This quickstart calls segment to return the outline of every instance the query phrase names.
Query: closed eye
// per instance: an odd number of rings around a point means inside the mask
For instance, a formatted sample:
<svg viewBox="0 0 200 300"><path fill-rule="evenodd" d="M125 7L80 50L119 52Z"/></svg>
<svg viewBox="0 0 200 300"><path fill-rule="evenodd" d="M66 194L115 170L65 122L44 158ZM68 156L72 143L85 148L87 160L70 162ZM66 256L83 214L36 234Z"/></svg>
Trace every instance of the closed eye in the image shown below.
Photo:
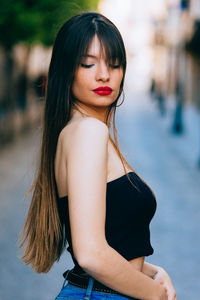
<svg viewBox="0 0 200 300"><path fill-rule="evenodd" d="M95 65L93 64L85 64L81 63L81 66L85 68L90 68ZM115 69L120 68L121 65L110 65L111 68Z"/></svg>
<svg viewBox="0 0 200 300"><path fill-rule="evenodd" d="M95 64L91 64L89 65L81 63L81 66L85 68L89 68L93 66Z"/></svg>
<svg viewBox="0 0 200 300"><path fill-rule="evenodd" d="M113 68L120 68L120 65L109 65Z"/></svg>

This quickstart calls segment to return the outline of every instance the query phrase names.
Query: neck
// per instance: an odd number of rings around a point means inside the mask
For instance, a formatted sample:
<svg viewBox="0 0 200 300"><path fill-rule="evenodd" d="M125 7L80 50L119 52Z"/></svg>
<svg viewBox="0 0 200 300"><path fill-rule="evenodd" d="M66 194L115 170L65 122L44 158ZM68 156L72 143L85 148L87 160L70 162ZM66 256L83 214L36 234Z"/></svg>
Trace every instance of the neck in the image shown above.
<svg viewBox="0 0 200 300"><path fill-rule="evenodd" d="M72 109L72 113L73 117L77 116L78 117L86 117L86 116L95 118L105 123L106 123L106 118L108 113L109 107L92 107L87 105L87 106L82 103L74 104L74 108ZM110 123L110 119L111 115L109 112L109 116L107 121L107 125L111 124Z"/></svg>

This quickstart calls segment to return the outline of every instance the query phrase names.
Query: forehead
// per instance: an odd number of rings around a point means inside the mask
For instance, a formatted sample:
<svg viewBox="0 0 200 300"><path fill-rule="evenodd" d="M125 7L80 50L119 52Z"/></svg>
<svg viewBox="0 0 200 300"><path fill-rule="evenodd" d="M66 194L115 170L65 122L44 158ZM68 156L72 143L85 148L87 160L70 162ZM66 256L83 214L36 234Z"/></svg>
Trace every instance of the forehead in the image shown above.
<svg viewBox="0 0 200 300"><path fill-rule="evenodd" d="M88 47L87 53L86 53L89 57L91 56L92 58L92 56L100 58L99 57L107 58L106 57L106 53L104 45L102 44L97 36L98 35L94 35L94 36L91 41Z"/></svg>
<svg viewBox="0 0 200 300"><path fill-rule="evenodd" d="M83 58L92 57L98 59L102 59L106 61L106 63L110 63L113 64L117 62L118 63L125 66L126 60L125 53L124 53L119 40L116 36L112 35L108 35L106 31L101 31L91 37L91 38L87 39L83 39L83 42L81 48L80 55L77 59L80 64L81 59Z"/></svg>

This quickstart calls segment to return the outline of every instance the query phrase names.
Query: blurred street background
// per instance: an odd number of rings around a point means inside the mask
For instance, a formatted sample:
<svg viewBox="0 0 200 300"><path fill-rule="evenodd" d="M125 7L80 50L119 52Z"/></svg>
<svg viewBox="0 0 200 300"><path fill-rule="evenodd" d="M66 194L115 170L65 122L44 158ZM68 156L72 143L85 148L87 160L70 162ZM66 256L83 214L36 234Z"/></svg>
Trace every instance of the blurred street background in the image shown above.
<svg viewBox="0 0 200 300"><path fill-rule="evenodd" d="M116 123L119 139L120 149L136 172L146 181L155 193L158 205L156 214L151 223L151 238L154 254L146 259L149 262L164 267L171 277L177 292L178 300L200 300L200 277L199 273L200 253L200 84L200 0L110 0L50 1L2 0L0 11L0 182L0 299L5 300L18 299L22 300L29 299L53 300L61 288L63 281L62 272L74 266L67 250L47 274L37 274L19 259L20 251L17 247L17 237L23 226L30 198L23 199L33 180L40 148L41 123L44 101L44 89L54 37L60 26L65 20L79 11L88 10L97 10L112 20L117 26L122 34L126 46L128 63L125 85L125 100L117 110Z"/></svg>

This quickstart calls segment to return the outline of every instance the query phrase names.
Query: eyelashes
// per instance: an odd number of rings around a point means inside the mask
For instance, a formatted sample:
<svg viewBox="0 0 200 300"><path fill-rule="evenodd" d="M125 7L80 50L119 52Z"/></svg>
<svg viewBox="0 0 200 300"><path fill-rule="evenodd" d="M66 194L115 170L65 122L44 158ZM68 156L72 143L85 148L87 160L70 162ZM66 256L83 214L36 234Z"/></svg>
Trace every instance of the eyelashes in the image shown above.
<svg viewBox="0 0 200 300"><path fill-rule="evenodd" d="M81 63L81 67L86 68L90 68L95 65L93 64L85 64ZM110 65L111 68L115 69L120 68L120 65Z"/></svg>
<svg viewBox="0 0 200 300"><path fill-rule="evenodd" d="M81 66L85 68L91 68L94 64L89 65L81 63Z"/></svg>
<svg viewBox="0 0 200 300"><path fill-rule="evenodd" d="M120 68L120 65L111 65L112 68L117 69L115 68Z"/></svg>

